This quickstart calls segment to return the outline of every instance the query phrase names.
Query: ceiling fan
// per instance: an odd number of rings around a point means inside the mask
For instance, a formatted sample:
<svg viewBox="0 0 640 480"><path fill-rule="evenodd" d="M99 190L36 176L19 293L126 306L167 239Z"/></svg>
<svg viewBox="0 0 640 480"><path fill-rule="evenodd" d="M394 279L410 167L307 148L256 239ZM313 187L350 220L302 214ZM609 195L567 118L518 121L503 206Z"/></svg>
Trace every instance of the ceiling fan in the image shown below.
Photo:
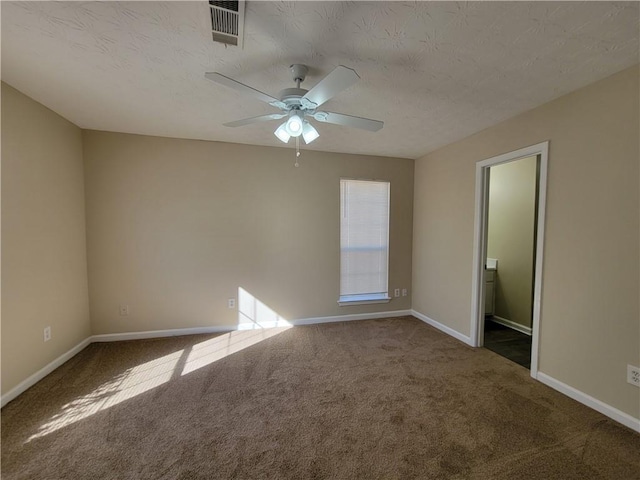
<svg viewBox="0 0 640 480"><path fill-rule="evenodd" d="M229 127L238 127L260 122L288 118L273 132L282 142L287 143L291 137L302 137L307 145L319 137L319 133L308 120L312 119L322 122L362 129L374 132L380 130L384 123L380 121L337 113L317 110L321 105L342 91L356 83L360 78L354 70L343 66L338 66L319 82L310 90L300 88L300 84L304 81L308 71L308 67L300 63L289 66L296 88L287 88L279 92L277 98L262 92L216 72L205 73L206 78L235 90L252 96L268 104L281 110L281 113L268 114L235 121L223 124Z"/></svg>

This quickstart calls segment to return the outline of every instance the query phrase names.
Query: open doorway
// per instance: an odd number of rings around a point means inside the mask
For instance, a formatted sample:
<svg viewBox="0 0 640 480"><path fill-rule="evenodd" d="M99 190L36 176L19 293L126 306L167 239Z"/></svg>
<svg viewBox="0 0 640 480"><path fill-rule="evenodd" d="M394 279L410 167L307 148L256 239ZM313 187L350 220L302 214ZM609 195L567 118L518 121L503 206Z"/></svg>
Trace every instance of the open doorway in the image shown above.
<svg viewBox="0 0 640 480"><path fill-rule="evenodd" d="M488 196L486 229L487 233L486 255L484 264L485 300L484 347L526 368L530 369L533 307L533 295L536 229L536 214L539 156L530 156L488 167Z"/></svg>
<svg viewBox="0 0 640 480"><path fill-rule="evenodd" d="M474 244L472 331L472 339L475 346L484 346L530 369L534 379L537 374L542 275L542 261L544 230L544 213L548 151L548 141L530 147L478 162L476 170L476 224Z"/></svg>

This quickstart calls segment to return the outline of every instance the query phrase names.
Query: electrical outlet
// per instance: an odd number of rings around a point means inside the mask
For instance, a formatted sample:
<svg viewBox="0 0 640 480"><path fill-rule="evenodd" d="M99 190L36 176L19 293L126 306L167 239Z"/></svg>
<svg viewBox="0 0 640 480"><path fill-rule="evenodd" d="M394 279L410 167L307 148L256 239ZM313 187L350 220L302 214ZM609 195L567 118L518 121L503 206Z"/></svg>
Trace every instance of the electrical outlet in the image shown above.
<svg viewBox="0 0 640 480"><path fill-rule="evenodd" d="M399 297L400 295L400 289L398 288L397 287L394 291L394 295L395 297Z"/></svg>
<svg viewBox="0 0 640 480"><path fill-rule="evenodd" d="M640 387L640 367L633 366L631 365L627 365L627 382L638 387Z"/></svg>
<svg viewBox="0 0 640 480"><path fill-rule="evenodd" d="M44 328L44 342L51 340L51 328L52 327L48 326Z"/></svg>
<svg viewBox="0 0 640 480"><path fill-rule="evenodd" d="M120 305L119 308L119 312L120 316L128 316L129 314L129 306L127 305Z"/></svg>
<svg viewBox="0 0 640 480"><path fill-rule="evenodd" d="M233 309L235 308L236 300L233 298L229 298L228 301L228 307L229 309Z"/></svg>
<svg viewBox="0 0 640 480"><path fill-rule="evenodd" d="M405 288L403 289L402 290L402 296L405 297L406 297L408 293L407 294L407 289Z"/></svg>

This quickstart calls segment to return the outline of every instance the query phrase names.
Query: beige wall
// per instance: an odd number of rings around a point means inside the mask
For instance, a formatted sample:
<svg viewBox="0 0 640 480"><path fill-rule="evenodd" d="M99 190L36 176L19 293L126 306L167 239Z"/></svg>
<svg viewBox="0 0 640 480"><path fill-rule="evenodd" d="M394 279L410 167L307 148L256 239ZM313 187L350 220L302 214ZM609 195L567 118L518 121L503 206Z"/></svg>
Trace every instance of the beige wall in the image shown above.
<svg viewBox="0 0 640 480"><path fill-rule="evenodd" d="M411 288L413 160L302 151L299 168L294 168L294 150L89 131L84 131L84 141L90 300L94 334L210 326L229 326L237 324L237 310L227 309L227 298L235 298L240 286L285 318L291 319L407 309L411 308L411 296L402 297L382 305L339 307L339 177L376 179L391 181L390 269L389 288ZM119 316L118 305L129 304L130 316Z"/></svg>
<svg viewBox="0 0 640 480"><path fill-rule="evenodd" d="M90 335L85 234L84 188L81 131L71 123L7 85L2 83L2 349L2 394L6 393L18 384L79 343ZM46 326L52 326L52 339L44 344L43 331Z"/></svg>
<svg viewBox="0 0 640 480"><path fill-rule="evenodd" d="M639 113L639 78L636 66L432 153L417 161L415 167L413 309L465 335L470 335L475 175L475 162L547 140L550 140L539 362L539 370L636 418L640 417L640 389L626 383L626 364L638 364L640 356L640 310L638 293L640 288Z"/></svg>
<svg viewBox="0 0 640 480"><path fill-rule="evenodd" d="M495 315L529 328L531 327L533 282L536 188L536 179L537 161L536 157L530 157L490 168L487 253L487 257L499 259L495 291Z"/></svg>

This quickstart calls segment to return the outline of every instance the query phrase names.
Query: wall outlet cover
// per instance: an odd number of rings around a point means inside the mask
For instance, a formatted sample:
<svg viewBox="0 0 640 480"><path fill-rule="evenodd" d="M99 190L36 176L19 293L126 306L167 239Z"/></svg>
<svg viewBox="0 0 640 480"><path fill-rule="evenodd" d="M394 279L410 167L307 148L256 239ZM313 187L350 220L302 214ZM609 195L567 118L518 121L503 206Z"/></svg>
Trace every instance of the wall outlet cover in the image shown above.
<svg viewBox="0 0 640 480"><path fill-rule="evenodd" d="M640 387L640 367L638 367L631 365L627 365L627 382L638 387Z"/></svg>

